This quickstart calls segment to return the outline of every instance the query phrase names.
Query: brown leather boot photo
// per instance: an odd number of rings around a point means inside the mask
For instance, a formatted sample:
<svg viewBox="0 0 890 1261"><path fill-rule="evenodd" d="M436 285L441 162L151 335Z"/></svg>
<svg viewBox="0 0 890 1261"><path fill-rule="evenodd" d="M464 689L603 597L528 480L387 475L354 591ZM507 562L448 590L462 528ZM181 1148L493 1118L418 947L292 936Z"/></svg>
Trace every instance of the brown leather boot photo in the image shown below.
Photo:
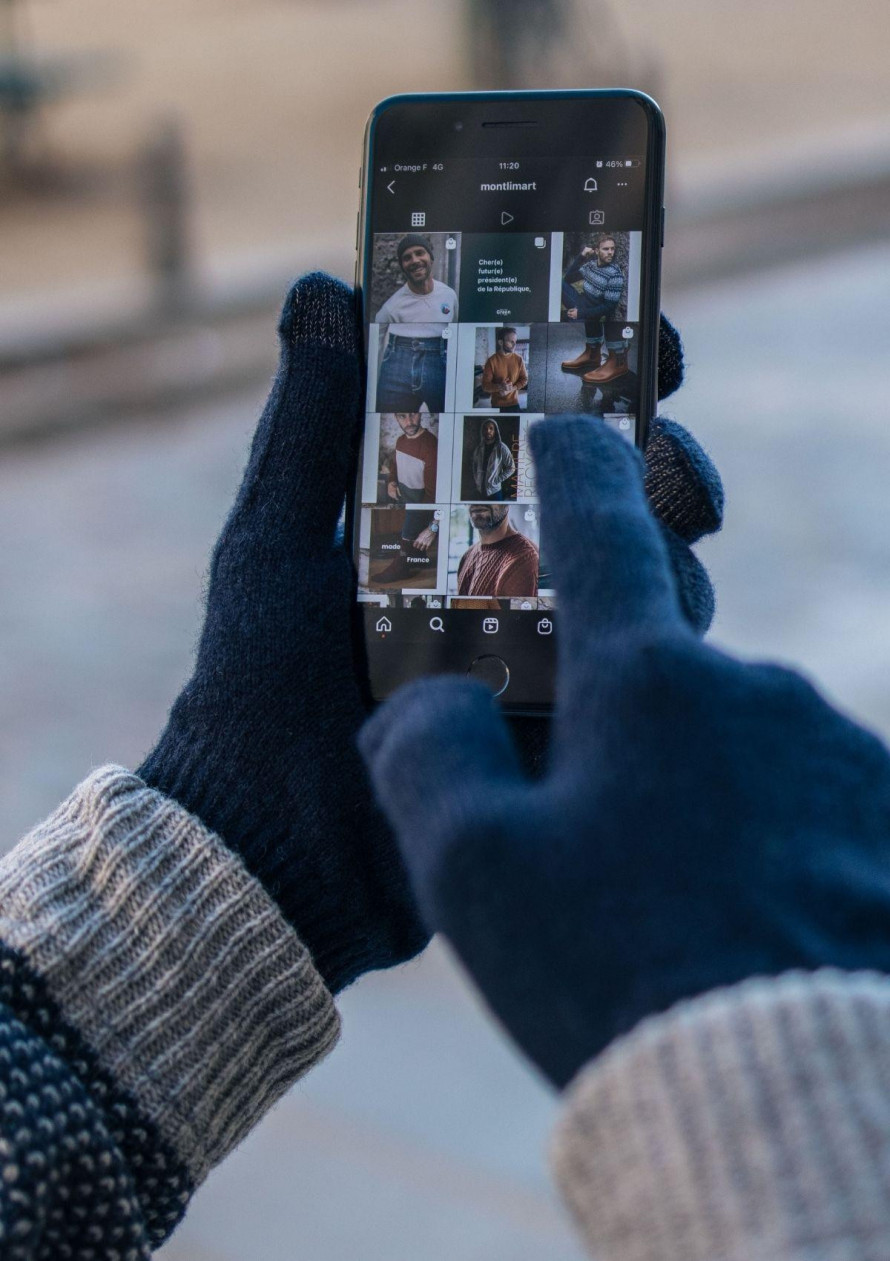
<svg viewBox="0 0 890 1261"><path fill-rule="evenodd" d="M583 373L598 369L601 359L601 344L592 345L586 344L584 349L579 356L570 360L562 361L561 368L563 372Z"/></svg>
<svg viewBox="0 0 890 1261"><path fill-rule="evenodd" d="M627 359L627 349L618 351L608 350L605 361L593 371L584 372L583 379L584 384L592 386L600 386L613 381L627 374L629 370Z"/></svg>

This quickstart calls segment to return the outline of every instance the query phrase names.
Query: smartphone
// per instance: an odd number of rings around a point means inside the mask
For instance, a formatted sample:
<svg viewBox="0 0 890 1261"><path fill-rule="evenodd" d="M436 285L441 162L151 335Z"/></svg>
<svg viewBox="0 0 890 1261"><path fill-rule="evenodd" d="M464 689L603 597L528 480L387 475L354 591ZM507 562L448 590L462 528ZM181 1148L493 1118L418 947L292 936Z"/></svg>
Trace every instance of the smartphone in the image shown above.
<svg viewBox="0 0 890 1261"><path fill-rule="evenodd" d="M448 672L484 681L510 713L540 715L552 710L559 617L541 523L528 440L529 426L561 413L583 412L642 447L655 409L663 207L665 133L662 111L649 96L629 90L399 95L377 105L366 126L357 237L356 287L360 295L365 349L363 428L347 522L357 574L357 621L364 648L369 696L376 702L413 677Z"/></svg>

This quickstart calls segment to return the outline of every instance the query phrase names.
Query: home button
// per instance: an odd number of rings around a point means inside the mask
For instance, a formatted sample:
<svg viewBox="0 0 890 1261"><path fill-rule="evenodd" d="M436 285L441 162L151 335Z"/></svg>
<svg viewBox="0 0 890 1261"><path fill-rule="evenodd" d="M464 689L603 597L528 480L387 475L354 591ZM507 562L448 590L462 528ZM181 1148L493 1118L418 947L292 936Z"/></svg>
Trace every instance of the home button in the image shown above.
<svg viewBox="0 0 890 1261"><path fill-rule="evenodd" d="M510 672L508 667L501 657L491 654L487 654L476 657L467 669L468 677L475 679L489 687L494 696L499 696L507 689L510 679Z"/></svg>

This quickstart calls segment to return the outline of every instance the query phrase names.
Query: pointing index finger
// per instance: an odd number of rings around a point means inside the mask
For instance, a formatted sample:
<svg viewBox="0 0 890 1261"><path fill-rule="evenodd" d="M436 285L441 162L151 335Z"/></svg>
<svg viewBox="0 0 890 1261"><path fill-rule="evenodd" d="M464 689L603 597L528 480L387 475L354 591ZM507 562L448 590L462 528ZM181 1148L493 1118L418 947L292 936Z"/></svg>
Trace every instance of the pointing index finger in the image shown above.
<svg viewBox="0 0 890 1261"><path fill-rule="evenodd" d="M611 634L674 628L681 624L681 613L666 549L645 497L642 460L628 442L597 419L580 416L563 416L536 423L531 429L530 440L541 504L543 547L552 564L567 645L578 646Z"/></svg>

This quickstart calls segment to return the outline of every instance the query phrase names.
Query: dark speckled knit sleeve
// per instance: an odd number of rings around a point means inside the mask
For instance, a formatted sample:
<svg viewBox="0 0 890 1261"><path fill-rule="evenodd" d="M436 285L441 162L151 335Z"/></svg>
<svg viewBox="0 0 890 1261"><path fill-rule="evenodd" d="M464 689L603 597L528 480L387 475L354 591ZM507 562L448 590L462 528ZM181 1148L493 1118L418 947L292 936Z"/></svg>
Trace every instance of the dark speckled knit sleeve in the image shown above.
<svg viewBox="0 0 890 1261"><path fill-rule="evenodd" d="M119 767L99 770L0 862L0 1256L15 1261L76 1257L128 1261L148 1256L179 1222L194 1186L237 1144L293 1082L326 1054L338 1037L338 1015L308 953L261 886L213 833L171 801Z"/></svg>

